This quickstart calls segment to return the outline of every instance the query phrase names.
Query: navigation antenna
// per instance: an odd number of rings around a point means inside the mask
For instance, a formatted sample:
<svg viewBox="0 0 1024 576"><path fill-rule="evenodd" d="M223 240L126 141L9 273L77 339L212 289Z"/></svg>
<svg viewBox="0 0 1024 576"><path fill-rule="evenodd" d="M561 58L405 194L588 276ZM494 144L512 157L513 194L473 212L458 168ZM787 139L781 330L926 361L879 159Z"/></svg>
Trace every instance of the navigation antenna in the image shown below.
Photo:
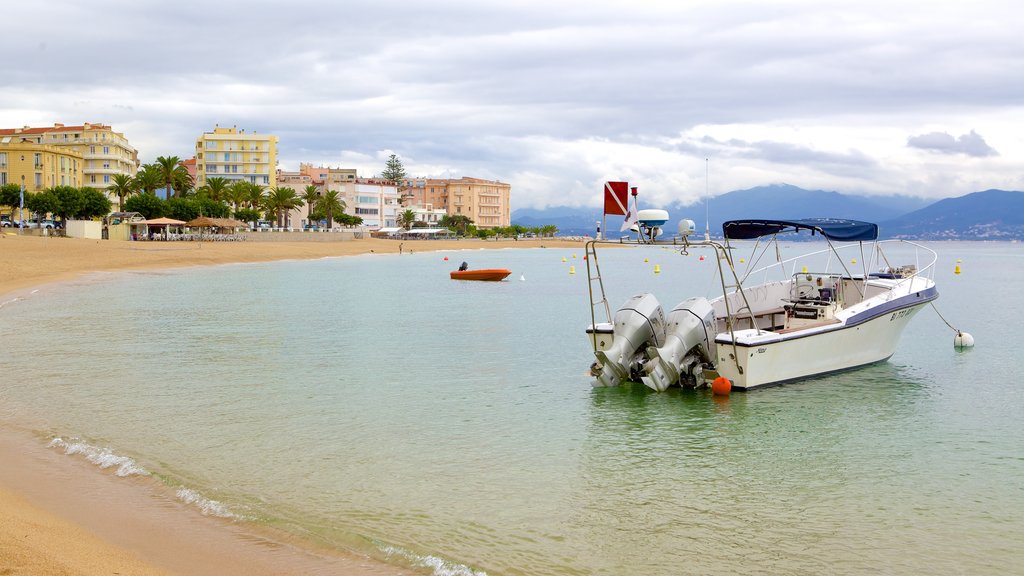
<svg viewBox="0 0 1024 576"><path fill-rule="evenodd" d="M705 241L708 242L710 241L709 225L709 191L708 176L709 172L708 168L709 162L708 158L706 158L706 172L705 179L706 187L705 198L706 218Z"/></svg>

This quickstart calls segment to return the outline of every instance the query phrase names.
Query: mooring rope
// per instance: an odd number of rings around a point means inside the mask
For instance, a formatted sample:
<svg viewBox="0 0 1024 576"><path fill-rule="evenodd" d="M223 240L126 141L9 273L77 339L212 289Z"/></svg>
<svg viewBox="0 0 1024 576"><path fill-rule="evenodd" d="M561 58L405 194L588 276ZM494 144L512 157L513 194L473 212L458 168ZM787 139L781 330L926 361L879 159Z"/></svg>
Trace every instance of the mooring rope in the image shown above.
<svg viewBox="0 0 1024 576"><path fill-rule="evenodd" d="M947 321L938 310L936 306L935 306L934 301L930 303L933 309L942 321L951 329L958 334L962 334L960 330L956 328Z"/></svg>

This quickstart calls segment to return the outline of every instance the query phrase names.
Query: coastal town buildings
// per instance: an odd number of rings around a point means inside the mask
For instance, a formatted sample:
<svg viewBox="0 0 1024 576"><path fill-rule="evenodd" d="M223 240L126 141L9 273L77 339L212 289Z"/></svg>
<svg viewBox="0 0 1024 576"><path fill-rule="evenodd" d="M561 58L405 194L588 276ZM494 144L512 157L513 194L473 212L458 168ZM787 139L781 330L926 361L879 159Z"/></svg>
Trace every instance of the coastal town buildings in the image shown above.
<svg viewBox="0 0 1024 576"><path fill-rule="evenodd" d="M73 148L40 143L32 139L24 139L5 135L0 137L0 185L12 184L23 185L26 192L37 192L56 186L83 187L84 156Z"/></svg>
<svg viewBox="0 0 1024 576"><path fill-rule="evenodd" d="M511 225L511 209L510 205L511 185L503 182L467 177L457 179L412 178L405 181L403 187L403 193L407 198L406 205L420 207L426 209L445 208L448 215L464 215L474 222L477 228L486 229L490 228L507 227Z"/></svg>
<svg viewBox="0 0 1024 576"><path fill-rule="evenodd" d="M48 147L30 152L33 156L38 153L44 164L38 169L33 161L25 174L26 190L35 191L58 185L87 186L105 191L111 184L114 174L136 175L139 167L138 152L122 133L114 131L109 125L89 123L69 126L57 122L53 126L0 129L0 146L8 147L8 161L11 161L10 146L34 145ZM53 165L48 164L48 159L53 159ZM20 184L20 173L15 181ZM62 165L61 156L65 157ZM12 178L9 172L7 178Z"/></svg>
<svg viewBox="0 0 1024 576"><path fill-rule="evenodd" d="M195 183L197 188L203 186L208 178L216 176L229 180L245 180L264 187L273 188L277 186L276 173L278 136L245 131L234 126L229 128L216 126L213 131L204 133L196 139L195 147L196 173Z"/></svg>

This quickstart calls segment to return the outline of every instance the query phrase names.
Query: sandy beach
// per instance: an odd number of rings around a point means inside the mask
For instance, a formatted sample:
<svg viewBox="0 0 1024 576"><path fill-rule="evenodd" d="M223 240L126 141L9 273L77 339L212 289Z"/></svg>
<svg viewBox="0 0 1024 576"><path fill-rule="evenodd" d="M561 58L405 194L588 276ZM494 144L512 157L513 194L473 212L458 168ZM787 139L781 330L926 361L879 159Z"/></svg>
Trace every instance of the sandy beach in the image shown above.
<svg viewBox="0 0 1024 576"><path fill-rule="evenodd" d="M208 517L175 501L172 495L152 479L122 479L83 460L46 448L46 440L16 425L0 421L0 559L0 575L104 575L297 574L400 575L408 572L359 557L347 557L297 546L274 534L260 534L250 527ZM331 242L224 242L202 243L118 242L77 239L0 235L0 302L5 302L40 285L70 280L89 273L368 254L396 254L402 252L515 248L582 248L581 241L552 239L488 241L471 240L407 241L372 239Z"/></svg>

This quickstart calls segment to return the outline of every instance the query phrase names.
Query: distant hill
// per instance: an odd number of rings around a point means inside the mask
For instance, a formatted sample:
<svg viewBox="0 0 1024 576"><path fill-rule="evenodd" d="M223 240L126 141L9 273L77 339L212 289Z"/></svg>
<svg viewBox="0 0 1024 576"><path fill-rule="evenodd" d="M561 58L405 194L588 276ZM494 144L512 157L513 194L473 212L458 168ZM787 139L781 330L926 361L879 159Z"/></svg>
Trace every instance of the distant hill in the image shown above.
<svg viewBox="0 0 1024 576"><path fill-rule="evenodd" d="M879 223L881 233L887 237L931 239L996 240L1024 239L1024 192L991 189L955 198L943 199L919 210Z"/></svg>

